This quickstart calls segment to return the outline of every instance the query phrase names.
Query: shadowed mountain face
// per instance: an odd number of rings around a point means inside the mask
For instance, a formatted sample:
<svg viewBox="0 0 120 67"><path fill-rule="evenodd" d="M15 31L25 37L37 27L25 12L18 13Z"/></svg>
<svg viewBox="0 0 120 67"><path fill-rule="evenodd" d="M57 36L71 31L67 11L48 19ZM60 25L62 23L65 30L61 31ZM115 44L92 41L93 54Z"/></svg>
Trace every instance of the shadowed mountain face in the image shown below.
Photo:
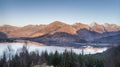
<svg viewBox="0 0 120 67"><path fill-rule="evenodd" d="M31 38L26 39L29 40L41 43L48 45L52 45L63 46L71 46L78 47L81 46L77 43L85 43L89 42L102 43L116 43L114 44L119 43L120 43L120 39L119 35L120 37L120 32L114 32L111 34L112 33L108 34L110 33L101 34L93 31L90 31L86 29L82 29L78 30L76 35L69 34L64 32L59 32L52 34L47 34L42 36Z"/></svg>
<svg viewBox="0 0 120 67"><path fill-rule="evenodd" d="M13 40L9 39L5 33L1 32L0 33L0 43L3 42L13 42Z"/></svg>
<svg viewBox="0 0 120 67"><path fill-rule="evenodd" d="M90 31L86 29L81 29L77 31L77 36L81 39L83 39L87 41L94 41L92 40L97 39L101 37L102 35L99 33L92 31Z"/></svg>
<svg viewBox="0 0 120 67"><path fill-rule="evenodd" d="M102 43L113 43L120 44L120 34L116 35L110 36L99 38L101 39L97 39L93 42ZM120 32L119 31L119 33L120 33Z"/></svg>
<svg viewBox="0 0 120 67"><path fill-rule="evenodd" d="M4 33L10 38L16 38L25 37L32 38L29 40L31 40L44 43L55 43L62 42L60 43L67 42L78 42L76 43L85 42L92 42L92 41L101 39L107 37L111 36L115 36L119 34L120 34L120 26L113 24L107 24L107 23L103 25L102 25L95 23L94 24L89 26L89 25L84 24L80 23L77 23L73 25L66 24L62 22L58 21L54 21L54 22L47 25L30 25L22 27L17 27L8 25L0 26L0 31Z"/></svg>
<svg viewBox="0 0 120 67"><path fill-rule="evenodd" d="M1 32L0 33L0 39L6 39L7 37L7 35L5 33Z"/></svg>
<svg viewBox="0 0 120 67"><path fill-rule="evenodd" d="M42 36L37 37L33 38L29 38L28 40L29 40L41 43L48 45L52 45L65 46L75 46L75 43L86 43L87 41L79 38L77 35L74 35L63 32L56 32L58 33L44 35ZM76 44L76 46L77 46L77 45Z"/></svg>

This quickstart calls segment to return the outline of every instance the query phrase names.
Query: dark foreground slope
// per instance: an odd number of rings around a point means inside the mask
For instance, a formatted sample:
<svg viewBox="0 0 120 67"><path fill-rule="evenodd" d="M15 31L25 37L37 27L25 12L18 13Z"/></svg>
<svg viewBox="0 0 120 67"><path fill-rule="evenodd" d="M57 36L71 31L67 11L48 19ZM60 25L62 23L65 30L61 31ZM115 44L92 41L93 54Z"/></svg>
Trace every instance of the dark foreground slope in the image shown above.
<svg viewBox="0 0 120 67"><path fill-rule="evenodd" d="M105 59L106 59L105 63L105 67L120 67L120 45L116 47L113 47L107 50L106 53Z"/></svg>

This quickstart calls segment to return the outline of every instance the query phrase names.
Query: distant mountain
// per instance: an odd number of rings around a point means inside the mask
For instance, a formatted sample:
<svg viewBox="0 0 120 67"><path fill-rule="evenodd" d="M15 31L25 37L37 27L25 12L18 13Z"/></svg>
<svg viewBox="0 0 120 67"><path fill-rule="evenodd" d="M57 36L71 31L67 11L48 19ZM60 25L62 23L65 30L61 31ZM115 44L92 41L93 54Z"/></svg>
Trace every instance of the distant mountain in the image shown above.
<svg viewBox="0 0 120 67"><path fill-rule="evenodd" d="M85 24L80 23L76 23L72 25L76 30L85 29L90 30L90 26L89 26Z"/></svg>
<svg viewBox="0 0 120 67"><path fill-rule="evenodd" d="M5 33L8 37L9 38L19 38L23 37L24 39L24 37L34 41L48 44L53 43L62 43L67 44L69 42L73 43L77 42L75 43L86 42L98 42L95 40L102 41L102 37L106 43L109 38L106 37L110 37L111 39L115 39L112 37L116 36L115 37L120 34L120 26L114 24L110 24L106 23L102 25L98 24L99 23L94 23L91 25L84 24L80 23L76 23L72 25L67 24L60 21L55 21L47 25L29 25L22 27L17 27L8 25L0 26L0 32L1 32Z"/></svg>
<svg viewBox="0 0 120 67"><path fill-rule="evenodd" d="M28 25L23 27L22 27L14 31L12 34L13 37L30 37L31 35L32 34L37 31L38 31L46 25ZM17 33L17 34L16 35L16 33Z"/></svg>
<svg viewBox="0 0 120 67"><path fill-rule="evenodd" d="M48 34L53 34L57 32L63 32L71 34L76 34L76 29L72 27L72 26L59 21L53 21L55 22L51 23L40 30L38 31L33 34L32 33L32 37L35 37Z"/></svg>
<svg viewBox="0 0 120 67"><path fill-rule="evenodd" d="M109 32L113 32L120 31L120 26L119 26L115 24L111 24L105 23L104 26L106 31Z"/></svg>
<svg viewBox="0 0 120 67"><path fill-rule="evenodd" d="M2 25L4 26L0 26L0 32L2 32L8 36L8 37L13 36L10 34L13 34L11 33L15 31L13 30L17 30L19 27L7 25Z"/></svg>
<svg viewBox="0 0 120 67"><path fill-rule="evenodd" d="M96 23L93 23L92 27L91 25L91 31L97 32L102 34L102 33L106 32L104 25L100 25Z"/></svg>
<svg viewBox="0 0 120 67"><path fill-rule="evenodd" d="M45 26L46 25L29 25L22 27L18 27L7 25L2 25L4 26L0 26L0 31L5 33L9 38L15 38L24 37L28 37L33 33L39 30Z"/></svg>

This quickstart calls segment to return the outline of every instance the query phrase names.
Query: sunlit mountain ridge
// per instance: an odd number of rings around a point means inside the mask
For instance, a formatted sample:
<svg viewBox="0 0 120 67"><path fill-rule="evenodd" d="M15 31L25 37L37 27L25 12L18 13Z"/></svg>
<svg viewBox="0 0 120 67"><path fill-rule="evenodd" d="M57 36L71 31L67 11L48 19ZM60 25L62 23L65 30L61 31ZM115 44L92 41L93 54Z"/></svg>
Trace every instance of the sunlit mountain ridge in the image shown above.
<svg viewBox="0 0 120 67"><path fill-rule="evenodd" d="M61 45L68 44L72 46L72 45L76 45L76 43L86 43L90 42L101 43L119 43L120 37L119 39L120 31L120 26L115 24L110 24L106 23L104 24L100 24L96 23L96 22L91 25L89 25L81 23L76 23L72 25L64 23L64 22L59 21L55 21L47 25L29 25L22 27L17 27L8 25L0 26L0 32L4 33L8 38L14 38L14 39L18 38L20 39L33 41L49 45Z"/></svg>

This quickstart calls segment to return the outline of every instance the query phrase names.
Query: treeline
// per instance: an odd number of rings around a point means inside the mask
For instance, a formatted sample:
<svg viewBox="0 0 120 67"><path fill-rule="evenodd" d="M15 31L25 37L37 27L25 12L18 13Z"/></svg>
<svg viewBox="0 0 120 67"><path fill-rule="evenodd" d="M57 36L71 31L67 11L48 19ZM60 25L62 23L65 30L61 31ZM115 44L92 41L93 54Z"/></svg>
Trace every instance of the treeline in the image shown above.
<svg viewBox="0 0 120 67"><path fill-rule="evenodd" d="M22 46L24 47L20 49L13 55L13 51L9 46L8 48L3 54L3 55L0 60L0 67L34 67L36 65L41 65L45 63L50 66L53 65L51 66L58 67L105 67L105 66L106 64L107 63L109 64L106 65L110 64L107 62L106 60L104 56L96 55L84 55L83 53L79 54L74 53L72 50L70 51L65 50L63 53L60 53L56 51L54 53L50 52L52 53L47 53L49 52L45 51L40 54L39 51L28 52L27 48L26 46ZM110 67L108 66L106 66L106 67ZM111 59L113 58L108 58Z"/></svg>
<svg viewBox="0 0 120 67"><path fill-rule="evenodd" d="M16 42L12 39L8 38L2 39L0 37L0 43L7 42Z"/></svg>

